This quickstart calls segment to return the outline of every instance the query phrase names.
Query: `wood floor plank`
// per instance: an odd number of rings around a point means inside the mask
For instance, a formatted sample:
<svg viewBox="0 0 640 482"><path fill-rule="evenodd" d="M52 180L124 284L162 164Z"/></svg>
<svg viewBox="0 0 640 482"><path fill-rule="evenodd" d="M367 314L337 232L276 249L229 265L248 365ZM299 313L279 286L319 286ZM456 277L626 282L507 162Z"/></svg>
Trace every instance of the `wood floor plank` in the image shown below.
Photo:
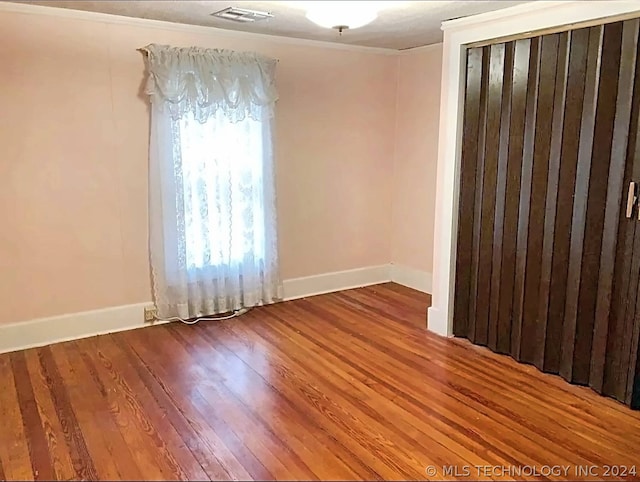
<svg viewBox="0 0 640 482"><path fill-rule="evenodd" d="M463 388L465 387L452 383L444 374L444 370L434 370L435 366L429 368L429 375L422 377L420 386L415 385L415 376L405 364L397 364L393 357L383 352L376 352L375 347L367 347L365 342L358 339L358 333L351 331L342 331L341 327L332 327L328 317L322 314L315 318L306 314L310 321L298 319L297 326L304 324L314 335L316 339L328 339L332 346L340 347L347 353L354 349L367 356L359 358L371 368L370 376L396 385L411 387L411 393L419 392L419 398L411 396L411 401L426 410L428 406L424 401L430 400L437 410L443 407L450 413L457 409L460 414L466 412L472 421L484 414L486 424L483 424L483 432L495 434L496 439L501 437L506 443L501 448L508 451L510 446L516 449L526 447L530 448L526 463L532 465L548 463L552 461L553 454L539 445L533 444L531 440L521 434L517 423L520 417L511 420L511 425L515 425L517 429L492 423L500 415L489 405L485 405L476 399L481 396ZM468 405L476 406L478 411L468 411L464 408ZM310 312L307 307L304 313Z"/></svg>
<svg viewBox="0 0 640 482"><path fill-rule="evenodd" d="M207 421L208 425L213 428L216 434L221 440L232 456L231 458L238 467L234 470L240 472L247 472L243 477L261 480L269 480L273 478L272 474L263 464L243 440L239 437L237 433L230 429L229 425L224 413L220 412L219 399L216 395L211 399L206 395L211 395L211 388L215 384L211 382L216 379L214 374L215 378L211 377L198 388L199 397L192 397L192 402ZM202 365L202 361L198 360L195 365Z"/></svg>
<svg viewBox="0 0 640 482"><path fill-rule="evenodd" d="M37 350L26 350L25 356L35 400L39 413L46 439L54 473L57 480L68 480L77 476L69 447L66 442L65 429L60 422L57 411L52 399L47 378L41 365Z"/></svg>
<svg viewBox="0 0 640 482"><path fill-rule="evenodd" d="M121 335L119 339L120 345L126 353L131 364L136 370L141 379L156 401L161 410L166 414L175 429L183 439L186 445L201 465L208 478L215 480L224 480L229 478L229 474L225 470L221 463L214 457L210 457L207 451L207 445L203 443L196 424L192 422L189 416L181 406L180 402L173 399L173 390L158 377L155 370L150 365L152 361L140 356L130 344L130 341L126 335Z"/></svg>
<svg viewBox="0 0 640 482"><path fill-rule="evenodd" d="M271 466L269 472L270 478L303 479L313 479L318 478L294 451L259 419L253 416L241 400L220 380L220 383L201 383L199 390L203 396L220 415L219 419L215 420L218 433L224 433L226 440L233 440L237 451L242 451L242 445L246 445L251 457L259 462L259 472L266 472L265 464ZM191 337L187 330L177 328L170 333L189 353L200 344L206 347L206 341L200 338L195 339ZM200 380L210 379L209 370L216 370L215 366L211 367L207 360L198 364L204 369L199 375Z"/></svg>
<svg viewBox="0 0 640 482"><path fill-rule="evenodd" d="M63 430L65 440L70 449L75 471L80 479L87 480L97 480L98 476L93 459L88 452L83 430L79 425L73 405L64 386L63 379L55 362L50 347L45 347L38 350L41 365L49 387L53 403L56 408Z"/></svg>
<svg viewBox="0 0 640 482"><path fill-rule="evenodd" d="M472 384L478 382L490 388L492 383L500 384L493 392L495 397L505 397L504 407L513 407L518 410L517 405L520 401L531 404L531 414L529 418L533 421L547 419L549 415L549 410L554 411L560 423L569 428L577 435L592 440L605 440L615 442L613 446L615 452L620 447L627 447L622 451L629 450L637 441L625 439L624 436L618 437L613 426L600 425L599 420L588 417L588 411L581 410L576 406L575 415L566 410L555 409L554 403L546 404L540 404L541 395L534 392L528 393L526 386L513 389L513 385L518 384L522 386L522 382L494 380L495 368L478 377L476 372L469 380ZM587 426L583 424L585 418L591 418L590 422L594 422L594 426ZM594 449L598 446L599 442L594 442ZM461 373L467 378L466 371ZM611 457L616 455L612 452ZM536 407L542 405L540 409Z"/></svg>
<svg viewBox="0 0 640 482"><path fill-rule="evenodd" d="M548 480L601 479L604 474L588 477L575 472L577 466L640 465L637 448L640 443L640 414L587 388L571 385L559 378L462 340L441 338L425 330L425 312L430 296L390 283L255 308L242 317L220 322L202 322L194 326L172 324L91 338L0 356L0 479L132 480L151 479L176 480L250 480L254 479L303 480L452 479L451 468L472 468L467 479L530 479L507 472L490 474L473 471L480 466L507 468L558 465L570 467L566 474L548 474ZM435 466L435 472L425 472L427 466Z"/></svg>
<svg viewBox="0 0 640 482"><path fill-rule="evenodd" d="M284 438L294 452L309 466L313 466L316 477L324 479L341 479L357 477L357 474L349 470L339 458L337 461L331 450L329 441L324 439L322 434L310 429L305 419L290 405L285 402L276 391L265 385L253 384L253 391L247 390L244 378L229 376L223 376L215 371L210 371L188 359L185 366L196 365L191 370L182 370L180 366L174 363L166 368L186 373L183 379L189 385L199 385L202 380L217 379L224 385L230 395L234 397L239 406L245 406L257 419ZM143 354L146 360L168 348L180 361L183 355L190 357L188 348L172 344L167 347L165 338L174 338L168 333L154 336L158 349L151 353ZM210 358L217 356L217 351L208 349L204 353ZM176 376L170 372L164 374L162 378L170 380ZM234 373L233 369L227 373ZM157 367L161 370L166 367Z"/></svg>
<svg viewBox="0 0 640 482"><path fill-rule="evenodd" d="M415 442L429 449L434 441L449 449L469 463L476 462L478 452L484 452L484 462L488 456L497 465L508 460L502 453L499 457L491 458L491 452L484 443L474 443L476 435L460 424L455 426L461 433L456 432L456 436L450 437L440 430L432 430L436 428L442 429L456 423L451 419L446 419L442 413L435 417L431 417L429 412L418 407L415 411L397 401L397 394L385 381L378 379L366 370L359 366L321 342L299 331L289 330L287 335L272 324L273 331L282 333L283 337L288 336L294 346L305 350L301 355L328 370L332 370L353 388L341 387L341 392L352 393L362 402L378 412L379 418L383 420L392 417L396 422L399 430L408 435L415 438ZM466 441L473 443L470 447L464 446ZM470 436L470 440L464 440Z"/></svg>
<svg viewBox="0 0 640 482"><path fill-rule="evenodd" d="M10 354L0 355L0 399L0 418L2 422L2 428L0 432L0 460L3 466L3 471L7 480L33 480L34 476L31 466L27 437L24 429L21 412L15 386L14 374L12 368Z"/></svg>
<svg viewBox="0 0 640 482"><path fill-rule="evenodd" d="M512 411L511 411L513 407L507 403L502 403L500 407L496 407L500 412L506 416L512 417L513 415ZM533 421L528 424L531 430L535 425ZM394 360L389 360L386 364L394 363ZM544 420L544 414L540 414L540 418ZM324 302L323 307L331 303ZM497 392L496 396L503 394ZM479 396L476 389L476 396ZM543 439L539 442L543 444ZM528 417L534 420L536 418ZM508 403L508 400L504 401ZM569 443L569 440L566 441ZM473 382L473 380L470 381Z"/></svg>
<svg viewBox="0 0 640 482"><path fill-rule="evenodd" d="M132 465L132 452L135 448L128 445L123 437L112 413L112 408L107 401L107 392L110 388L103 385L94 370L87 367L83 361L82 354L88 355L89 340L78 341L51 346L51 356L63 381L63 387L77 416L77 421L99 478L113 480L129 477L133 480L137 479L136 474L140 474L135 464ZM154 472L150 471L150 479Z"/></svg>
<svg viewBox="0 0 640 482"><path fill-rule="evenodd" d="M244 352L255 348L249 343L236 352L228 350L222 343L218 343L213 346L207 341L197 339L202 337L202 331L198 331L198 337L191 338L191 343L200 343L201 350L207 350L212 358L216 361L217 367L230 375L225 378L227 387L255 410L276 410L282 405L295 410L295 414L289 410L285 411L289 417L295 417L300 424L305 424L318 431L321 444L330 448L329 453L334 453L341 457L344 452L350 455L348 462L337 469L347 470L348 475L339 477L320 476L322 478L379 478L378 474L373 470L362 464L360 460L331 433L319 418L314 416L305 408L306 400L298 395L289 384L280 384L278 378L274 377L263 378L254 368L246 363L241 357ZM247 385L252 386L254 390L251 401L244 397ZM223 337L218 331L218 340L222 341ZM308 438L301 434L306 443ZM173 330L178 330L183 327L178 327Z"/></svg>
<svg viewBox="0 0 640 482"><path fill-rule="evenodd" d="M143 473L152 472L157 479L185 480L186 476L173 455L167 450L166 445L149 419L150 414L144 411L128 383L123 377L123 373L115 367L111 359L105 354L100 342L93 340L87 340L92 356L87 360L103 385L109 387L106 391L106 396L109 401L111 413L115 418L125 441L129 447L133 448L134 459Z"/></svg>
<svg viewBox="0 0 640 482"><path fill-rule="evenodd" d="M362 449L354 447L354 451L369 459L367 463L386 479L393 478L413 479L422 476L422 472L419 468L434 462L433 458L426 463L415 458L405 444L400 444L401 438L396 434L394 442L386 429L377 420L347 401L342 392L342 387L333 387L329 390L317 377L315 371L307 369L301 364L294 361L276 346L265 343L258 337L244 330L245 325L239 325L224 323L224 327L232 335L231 339L224 339L225 346L234 351L236 344L251 340L272 354L268 365L259 367L259 373L276 372L309 401L309 409L325 415L334 423L326 426L338 437L340 433L346 433L351 440L357 441ZM242 353L242 359L252 367L256 361L253 355L256 350L248 350ZM402 467L415 467L414 471L407 471ZM331 398L326 394L331 392Z"/></svg>
<svg viewBox="0 0 640 482"><path fill-rule="evenodd" d="M14 376L16 392L20 409L30 456L32 468L35 480L53 480L54 472L49 453L49 449L45 432L33 391L28 371L24 352L11 353L11 363Z"/></svg>
<svg viewBox="0 0 640 482"><path fill-rule="evenodd" d="M511 363L509 370L505 375L510 378L512 373L522 373L527 377L532 377L541 378L546 383L556 386L564 386L572 395L584 393L592 393L584 388L568 385L555 377L548 377L536 371L531 372L531 367L521 364ZM403 326L397 327L393 327L394 319L386 319L379 325L384 327L391 326L391 331L385 336L381 335L381 337L390 339L399 338L405 340L411 335L402 333L402 336L394 336L393 330L402 330ZM561 410L571 410L579 414L584 413L589 411L589 404L574 407L572 403L567 409L563 408ZM531 387L532 393L534 397L545 396L550 393L556 393L552 390L544 390L540 391L537 387ZM483 357L476 360L469 360L469 362L475 365L494 362L495 358ZM425 353L424 347L425 341L419 341L415 350L419 353ZM614 405L618 408L623 407L619 404L611 403L611 400L603 400L603 405ZM496 359L508 364L513 361L511 359L502 357ZM358 293L358 290L353 290L349 292L349 298ZM483 349L468 344L469 350ZM528 385L523 385L521 380L515 382L524 387L528 389ZM496 368L492 366L489 370L495 372ZM431 349L428 353L434 353L435 350ZM346 295L341 294L340 297L344 299ZM615 427L607 427L608 431ZM432 347L436 344L429 342ZM510 385L515 381L509 380ZM561 385L554 385L556 381ZM635 412L627 412L632 415ZM601 433L608 433L606 430ZM498 369L504 369L499 366ZM553 396L551 398L557 401Z"/></svg>
<svg viewBox="0 0 640 482"><path fill-rule="evenodd" d="M379 322L371 328L381 331L381 336L393 340L393 335L400 335L403 341L411 340L418 353L426 357L435 352L443 355L442 360L453 360L454 353L450 348L450 343L457 343L463 350L484 353L484 348L470 344L460 339L446 339L420 331L407 328L406 323L402 323L402 317L397 315L392 304L382 303L378 291L375 297L368 296L362 289L354 289L347 292L332 294L342 301L350 301L354 306L358 306L363 310L364 314L377 315ZM473 363L489 363L499 365L498 370L508 366L507 376L519 376L534 377L539 382L555 386L567 391L574 395L578 395L584 392L583 388L567 384L557 377L550 377L534 369L529 365L514 363L512 359L507 357L485 357L479 356ZM633 417L637 412L630 411L624 411ZM424 344L429 344L430 350L424 350ZM615 402L610 405L617 407L624 407ZM461 360L468 360L469 355L465 354ZM604 400L605 405L612 400Z"/></svg>
<svg viewBox="0 0 640 482"><path fill-rule="evenodd" d="M349 371L350 365L314 345L303 337L298 335L292 330L282 330L278 324L271 323L267 329L259 323L251 324L251 329L256 331L275 348L280 347L282 353L296 353L294 369L315 381L324 392L336 394L335 401L346 406L360 417L366 425L374 427L382 433L378 438L388 437L400 446L394 450L414 451L417 444L426 448L425 453L429 454L428 459L423 459L421 464L413 465L435 465L442 466L456 454L468 463L484 463L484 459L477 456L474 452L456 443L455 451L450 449L447 438L438 436L439 432L434 432L435 437L431 437L421 417L415 417L395 404L380 398L377 394L380 388L369 378L356 371ZM322 380L321 374L323 369L332 370L337 376L331 382ZM378 421L393 417L398 423L389 428ZM292 341L283 346L283 341L288 339ZM330 362L326 361L329 357L333 358ZM305 368L305 366L317 368Z"/></svg>
<svg viewBox="0 0 640 482"><path fill-rule="evenodd" d="M219 478L226 479L250 479L260 473L266 474L266 470L250 451L236 445L238 438L218 426L221 422L218 408L214 400L209 401L201 394L201 385L215 383L224 376L218 373L210 373L199 378L195 375L203 370L199 363L191 361L189 354L172 336L168 329L164 329L152 335L153 345L135 343L135 350L140 357L147 361L154 377L163 384L168 395L174 403L180 405L190 424L196 432L204 449L214 456L224 475ZM171 355L172 364L164 365L161 360L165 360ZM148 333L136 333L143 338L152 336ZM202 353L202 357L211 355Z"/></svg>
<svg viewBox="0 0 640 482"><path fill-rule="evenodd" d="M541 408L540 416L546 416L549 410L555 411L558 415L571 422L575 421L573 428L579 431L581 421L588 415L588 407L576 407L560 408L555 405L558 399L553 397L548 391L541 392L512 377L510 372L505 379L494 380L502 394L515 394L516 398L523 397L528 401L537 401ZM397 339L402 339L402 350L424 359L423 342L412 339L408 332L407 335ZM487 366L485 371L485 365L470 364L467 360L463 359L455 361L456 365L466 368L470 373L473 366L482 370L481 375L486 376L481 379L485 382L492 381L495 365ZM613 424L607 425L605 420L596 419L592 417L591 421L595 424L598 435L612 437L621 429ZM360 303L352 303L351 299L359 297L355 289L347 294L336 295L343 302L350 306L360 307L363 311L371 308ZM384 338L393 336L394 329L397 333L403 331L403 326L395 327L390 332L386 327L393 327L393 319L384 319L380 325L381 329L387 330L387 334L381 333ZM616 439L617 444L626 444L630 446L634 443L634 439L630 440L627 434L620 433L621 437ZM474 377L477 377L478 373L473 371ZM532 410L537 411L536 404ZM515 390L514 385L518 385ZM546 403L548 399L550 403Z"/></svg>
<svg viewBox="0 0 640 482"><path fill-rule="evenodd" d="M168 466L170 479L195 480L203 480L207 478L202 466L194 457L191 451L185 446L184 442L166 415L166 411L161 409L157 402L148 390L136 371L131 365L126 355L118 346L115 339L111 337L102 337L95 340L95 347L104 366L113 368L114 372L119 372L118 383L126 393L130 409L136 414L136 419L149 435L150 441L154 446L152 450L161 453Z"/></svg>

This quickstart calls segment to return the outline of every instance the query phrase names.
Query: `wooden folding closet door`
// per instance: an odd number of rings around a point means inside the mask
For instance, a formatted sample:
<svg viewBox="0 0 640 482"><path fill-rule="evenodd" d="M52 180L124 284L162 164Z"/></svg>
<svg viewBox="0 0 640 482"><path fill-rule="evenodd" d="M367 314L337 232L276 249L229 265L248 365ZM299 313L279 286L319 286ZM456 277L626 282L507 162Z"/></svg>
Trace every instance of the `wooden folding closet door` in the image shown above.
<svg viewBox="0 0 640 482"><path fill-rule="evenodd" d="M637 67L639 21L635 19L468 49L463 138L462 142L454 325L454 334L552 373L558 373L571 382L590 385L595 389L631 404L636 372L640 315L639 279L640 271L640 230L634 229L640 220L637 203L630 205L634 215L626 215L627 187L636 178L635 195L640 197L640 140L638 114L640 107L640 71Z"/></svg>

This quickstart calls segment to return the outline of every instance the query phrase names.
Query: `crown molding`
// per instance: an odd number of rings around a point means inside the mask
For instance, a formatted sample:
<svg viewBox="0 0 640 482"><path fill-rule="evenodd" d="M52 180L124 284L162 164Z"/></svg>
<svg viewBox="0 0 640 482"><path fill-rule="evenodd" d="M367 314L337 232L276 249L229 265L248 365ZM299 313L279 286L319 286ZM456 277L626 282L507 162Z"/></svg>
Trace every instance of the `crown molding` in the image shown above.
<svg viewBox="0 0 640 482"><path fill-rule="evenodd" d="M441 29L445 31L458 30L474 25L521 15L541 10L549 10L562 4L571 3L579 3L576 1L556 1L533 1L498 10L487 12L465 17L449 20L442 22Z"/></svg>
<svg viewBox="0 0 640 482"><path fill-rule="evenodd" d="M232 38L251 39L278 44L302 46L357 52L390 56L395 56L401 51L393 49L344 44L340 43L248 32L223 29L213 27L178 23L166 21L123 16L106 13L71 9L11 2L5 0L0 2L0 12L48 16L97 22L110 24L123 25L191 33L202 35L212 35Z"/></svg>
<svg viewBox="0 0 640 482"><path fill-rule="evenodd" d="M442 49L444 43L440 42L438 43L432 44L404 49L398 51L399 56L404 56L428 51Z"/></svg>

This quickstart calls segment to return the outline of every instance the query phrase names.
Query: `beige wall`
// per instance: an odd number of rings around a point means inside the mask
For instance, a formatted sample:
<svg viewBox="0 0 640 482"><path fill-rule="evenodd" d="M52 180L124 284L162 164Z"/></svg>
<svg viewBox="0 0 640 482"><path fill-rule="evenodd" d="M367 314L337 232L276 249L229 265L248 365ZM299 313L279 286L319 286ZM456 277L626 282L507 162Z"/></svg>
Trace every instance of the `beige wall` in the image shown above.
<svg viewBox="0 0 640 482"><path fill-rule="evenodd" d="M288 279L394 262L429 272L431 268L434 188L441 49L437 47L396 55L369 50L342 49L315 43L226 34L149 23L111 22L104 18L68 18L39 12L35 14L0 11L0 221L0 324L151 300L148 254L147 197L149 111L141 90L144 78L143 58L136 48L152 43L252 50L278 58L277 82L280 98L277 108L276 163L280 247L283 279Z"/></svg>
<svg viewBox="0 0 640 482"><path fill-rule="evenodd" d="M152 43L253 50L279 58L276 147L278 208L282 272L284 279L388 263L390 250L391 190L389 179L393 163L397 58L392 55L245 37L196 33L180 30L0 11L0 221L0 324L151 300L147 240L147 178L149 113L140 92L143 76L143 60L136 48Z"/></svg>
<svg viewBox="0 0 640 482"><path fill-rule="evenodd" d="M399 56L398 75L395 157L393 183L392 245L391 262L427 273L432 273L433 234L435 202L441 67L442 63L442 44L407 51Z"/></svg>

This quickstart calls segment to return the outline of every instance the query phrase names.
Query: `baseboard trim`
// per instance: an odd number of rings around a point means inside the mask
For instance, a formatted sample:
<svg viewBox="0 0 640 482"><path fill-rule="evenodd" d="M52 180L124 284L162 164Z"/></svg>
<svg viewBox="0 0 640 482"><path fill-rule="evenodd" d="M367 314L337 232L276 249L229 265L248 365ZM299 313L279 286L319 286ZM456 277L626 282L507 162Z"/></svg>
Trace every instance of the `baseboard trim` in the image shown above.
<svg viewBox="0 0 640 482"><path fill-rule="evenodd" d="M0 325L0 353L9 352L100 335L158 325L166 322L147 323L143 321L144 308L153 302L139 303L36 319L28 321ZM393 281L399 284L421 291L431 292L431 275L405 266L386 264L285 280L283 284L285 301Z"/></svg>
<svg viewBox="0 0 640 482"><path fill-rule="evenodd" d="M428 272L418 270L403 265L395 264L390 265L391 281L416 290L426 293L431 293L432 289L432 274Z"/></svg>
<svg viewBox="0 0 640 482"><path fill-rule="evenodd" d="M338 291L388 282L391 280L390 273L390 265L379 265L370 267L327 273L306 277L290 279L283 282L284 288L284 297L285 301L295 299Z"/></svg>
<svg viewBox="0 0 640 482"><path fill-rule="evenodd" d="M2 353L31 348L104 334L135 329L164 323L165 322L147 323L143 321L144 307L149 306L151 302L105 308L97 310L87 311L36 319L29 321L0 325L0 353Z"/></svg>

